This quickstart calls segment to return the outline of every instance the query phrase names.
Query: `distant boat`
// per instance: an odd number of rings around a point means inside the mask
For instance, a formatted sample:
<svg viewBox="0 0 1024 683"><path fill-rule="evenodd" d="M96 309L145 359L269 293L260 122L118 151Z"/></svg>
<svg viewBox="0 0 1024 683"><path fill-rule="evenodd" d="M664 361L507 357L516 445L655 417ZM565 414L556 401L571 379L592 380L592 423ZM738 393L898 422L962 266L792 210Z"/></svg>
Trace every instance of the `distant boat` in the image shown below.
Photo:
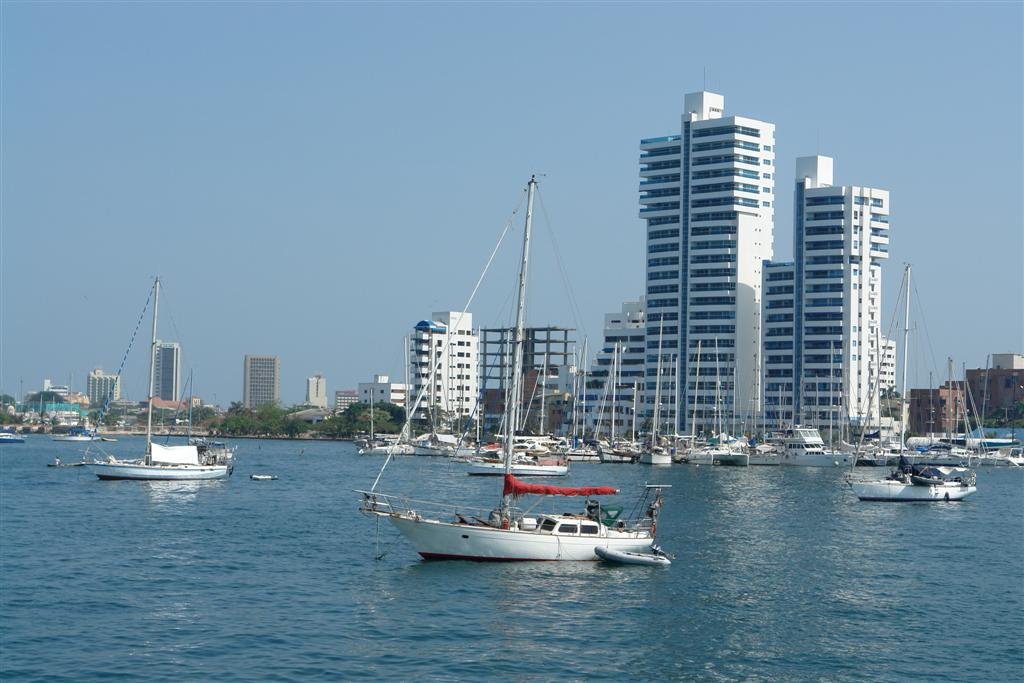
<svg viewBox="0 0 1024 683"><path fill-rule="evenodd" d="M145 452L143 458L133 461L122 461L109 456L106 462L89 463L88 467L102 480L204 480L225 478L231 475L233 467L233 453L222 444L212 447L206 444L192 443L185 445L161 445L152 442L152 418L155 381L155 364L157 337L157 321L160 280L155 278L153 290L153 316L149 379L149 394Z"/></svg>
<svg viewBox="0 0 1024 683"><path fill-rule="evenodd" d="M660 550L657 546L653 546L650 553L623 551L601 546L595 546L594 551L599 558L607 562L619 564L627 564L653 566L667 566L671 564L671 560L669 556Z"/></svg>
<svg viewBox="0 0 1024 683"><path fill-rule="evenodd" d="M825 467L849 466L856 458L850 453L826 449L818 429L798 426L787 430L780 464L786 466Z"/></svg>
<svg viewBox="0 0 1024 683"><path fill-rule="evenodd" d="M24 443L25 439L13 431L6 429L0 431L0 444L9 443Z"/></svg>
<svg viewBox="0 0 1024 683"><path fill-rule="evenodd" d="M90 430L81 426L73 426L65 434L52 434L50 438L54 441L75 442L89 442L97 440L99 438L95 430Z"/></svg>

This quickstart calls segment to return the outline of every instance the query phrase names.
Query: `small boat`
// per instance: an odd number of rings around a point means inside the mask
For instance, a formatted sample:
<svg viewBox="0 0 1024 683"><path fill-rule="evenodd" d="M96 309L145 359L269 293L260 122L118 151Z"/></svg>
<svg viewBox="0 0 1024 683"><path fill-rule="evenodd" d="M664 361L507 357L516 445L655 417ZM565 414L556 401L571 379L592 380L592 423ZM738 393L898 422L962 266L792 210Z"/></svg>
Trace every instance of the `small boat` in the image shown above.
<svg viewBox="0 0 1024 683"><path fill-rule="evenodd" d="M278 480L279 477L277 475L265 474L254 474L256 473L250 475L250 479L256 481L267 481Z"/></svg>
<svg viewBox="0 0 1024 683"><path fill-rule="evenodd" d="M50 438L54 441L77 442L85 442L94 441L100 438L97 434L95 430L90 430L81 426L72 426L66 433L60 434L53 434Z"/></svg>
<svg viewBox="0 0 1024 683"><path fill-rule="evenodd" d="M652 552L648 553L618 550L613 548L598 546L594 546L594 553L601 559L607 562L622 564L628 564L654 566L667 566L671 564L669 556L653 545Z"/></svg>
<svg viewBox="0 0 1024 683"><path fill-rule="evenodd" d="M7 430L0 430L0 444L7 443L24 443L25 439L15 432Z"/></svg>

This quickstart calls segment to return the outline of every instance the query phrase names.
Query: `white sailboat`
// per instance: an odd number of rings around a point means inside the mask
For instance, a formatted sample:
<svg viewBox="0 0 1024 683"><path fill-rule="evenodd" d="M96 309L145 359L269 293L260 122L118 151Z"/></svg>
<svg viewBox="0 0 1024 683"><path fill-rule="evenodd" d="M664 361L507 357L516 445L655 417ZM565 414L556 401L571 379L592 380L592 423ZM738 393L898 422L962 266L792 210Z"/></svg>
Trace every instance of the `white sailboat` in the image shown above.
<svg viewBox="0 0 1024 683"><path fill-rule="evenodd" d="M424 559L517 560L597 560L596 547L632 552L649 551L654 541L658 514L662 505L661 486L646 485L637 517L630 519L621 518L615 508L606 508L591 497L616 494L618 490L608 487L583 487L569 488L528 484L518 481L512 474L515 434L520 406L519 396L522 371L525 295L536 179L531 177L527 190L527 206L517 298L516 320L512 338L512 367L509 392L505 401L503 452L504 474L501 503L495 509L478 515L461 506L410 500L406 497L383 494L376 490L384 469L369 491L360 491L363 497L360 509L363 513L388 519ZM515 500L524 495L586 496L587 500L580 514L527 514L514 507Z"/></svg>
<svg viewBox="0 0 1024 683"><path fill-rule="evenodd" d="M883 479L860 480L848 479L849 485L860 500L897 502L908 501L951 501L960 500L976 492L976 477L972 470L962 467L940 467L925 465L911 465L906 458L906 396L910 302L910 290L911 267L906 263L904 279L906 302L903 342L902 385L900 425L899 463L894 471Z"/></svg>
<svg viewBox="0 0 1024 683"><path fill-rule="evenodd" d="M118 460L109 455L105 462L88 463L90 470L103 480L203 480L227 478L233 470L233 453L228 448L202 449L195 443L187 445L161 445L152 442L152 426L157 335L158 304L161 280L155 278L153 292L153 314L149 377L149 395L147 417L146 446L144 457L134 461Z"/></svg>

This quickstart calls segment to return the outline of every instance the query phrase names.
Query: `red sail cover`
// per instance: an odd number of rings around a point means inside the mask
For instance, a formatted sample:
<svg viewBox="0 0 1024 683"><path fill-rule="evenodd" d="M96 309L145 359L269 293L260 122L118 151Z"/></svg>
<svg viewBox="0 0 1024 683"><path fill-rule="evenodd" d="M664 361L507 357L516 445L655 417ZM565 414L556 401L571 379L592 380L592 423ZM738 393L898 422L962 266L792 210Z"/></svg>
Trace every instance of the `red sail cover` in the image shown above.
<svg viewBox="0 0 1024 683"><path fill-rule="evenodd" d="M605 486L579 487L561 487L528 483L519 481L512 474L505 474L504 479L504 486L503 495L511 494L517 497L527 494L546 495L578 496L613 495L618 493L618 489Z"/></svg>

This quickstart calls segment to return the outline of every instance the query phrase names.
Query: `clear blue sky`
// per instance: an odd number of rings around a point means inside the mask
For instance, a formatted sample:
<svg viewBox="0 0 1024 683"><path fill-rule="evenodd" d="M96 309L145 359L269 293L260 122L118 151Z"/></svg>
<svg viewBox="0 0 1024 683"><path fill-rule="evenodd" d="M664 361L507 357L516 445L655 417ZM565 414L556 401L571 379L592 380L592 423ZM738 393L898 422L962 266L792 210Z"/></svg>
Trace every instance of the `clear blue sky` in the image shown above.
<svg viewBox="0 0 1024 683"><path fill-rule="evenodd" d="M946 357L980 368L990 352L1024 351L1022 179L1022 3L672 4L41 3L2 2L2 210L0 230L0 392L34 391L46 376L81 390L92 367L116 370L155 274L165 281L160 336L180 341L199 396L224 405L241 398L244 353L280 355L284 402L301 401L307 376L321 372L331 393L381 372L402 376L402 335L433 310L460 309L531 172L544 172L529 322L583 327L595 342L604 313L643 293L644 230L638 215L638 140L678 132L683 95L705 85L726 97L726 112L769 121L777 125L776 258L791 257L793 160L815 152L836 157L836 183L882 187L892 191L892 243L884 299L887 328L904 260L913 263L927 337L918 334L911 361L912 384L925 386L933 355L943 379ZM472 310L479 324L506 323L515 249L508 248ZM132 399L145 397L147 325L124 373L124 390ZM581 318L573 317L552 246L553 233Z"/></svg>

